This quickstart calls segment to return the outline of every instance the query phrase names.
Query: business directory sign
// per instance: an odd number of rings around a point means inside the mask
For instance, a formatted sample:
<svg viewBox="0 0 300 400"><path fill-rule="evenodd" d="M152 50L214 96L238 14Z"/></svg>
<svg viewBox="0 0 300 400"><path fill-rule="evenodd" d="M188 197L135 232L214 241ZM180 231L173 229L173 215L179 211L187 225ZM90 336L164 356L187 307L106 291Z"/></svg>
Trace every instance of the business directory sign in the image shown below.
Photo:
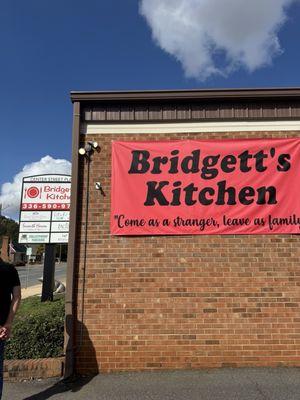
<svg viewBox="0 0 300 400"><path fill-rule="evenodd" d="M32 176L23 178L20 213L19 243L30 244L68 243L69 222L71 189L71 177L67 175L48 174L50 175L44 175Z"/></svg>

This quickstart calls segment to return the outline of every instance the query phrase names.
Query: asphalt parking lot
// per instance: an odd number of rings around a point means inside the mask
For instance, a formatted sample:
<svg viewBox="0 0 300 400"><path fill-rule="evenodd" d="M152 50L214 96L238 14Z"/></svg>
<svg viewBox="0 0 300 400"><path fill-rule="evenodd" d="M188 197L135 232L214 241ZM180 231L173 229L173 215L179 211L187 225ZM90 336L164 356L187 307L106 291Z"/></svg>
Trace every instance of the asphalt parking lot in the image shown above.
<svg viewBox="0 0 300 400"><path fill-rule="evenodd" d="M55 399L74 400L78 399L99 400L300 400L300 368L245 368L235 369L227 368L223 369L194 371L150 372L120 373L115 374L99 375L88 378L83 378L73 383L65 384L54 379L13 383L5 383L4 395L3 400L40 400Z"/></svg>

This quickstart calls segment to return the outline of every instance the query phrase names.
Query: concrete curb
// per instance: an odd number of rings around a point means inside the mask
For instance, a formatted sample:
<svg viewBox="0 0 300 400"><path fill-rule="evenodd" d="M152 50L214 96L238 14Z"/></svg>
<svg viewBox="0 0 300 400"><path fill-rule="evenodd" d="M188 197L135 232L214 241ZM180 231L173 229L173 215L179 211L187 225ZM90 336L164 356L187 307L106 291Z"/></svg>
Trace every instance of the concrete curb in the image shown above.
<svg viewBox="0 0 300 400"><path fill-rule="evenodd" d="M54 377L60 377L63 375L64 363L64 357L57 358L44 358L38 359L16 360L4 360L4 380L9 381L17 381L27 379L38 379Z"/></svg>
<svg viewBox="0 0 300 400"><path fill-rule="evenodd" d="M42 285L41 283L27 288L22 288L22 297L23 299L29 297L37 295L41 295L42 291ZM64 280L60 281L66 286L66 282L64 278Z"/></svg>

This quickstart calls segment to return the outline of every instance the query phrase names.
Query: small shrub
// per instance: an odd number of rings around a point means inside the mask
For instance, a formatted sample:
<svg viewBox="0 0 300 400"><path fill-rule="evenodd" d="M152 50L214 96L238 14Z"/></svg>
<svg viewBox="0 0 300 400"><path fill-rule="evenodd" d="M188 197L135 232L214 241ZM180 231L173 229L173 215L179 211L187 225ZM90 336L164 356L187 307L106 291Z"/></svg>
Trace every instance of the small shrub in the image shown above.
<svg viewBox="0 0 300 400"><path fill-rule="evenodd" d="M7 342L5 354L5 359L30 359L54 357L62 355L64 339L64 297L57 298L52 302L41 303L39 297L34 297L23 300L14 322L12 333L12 337Z"/></svg>

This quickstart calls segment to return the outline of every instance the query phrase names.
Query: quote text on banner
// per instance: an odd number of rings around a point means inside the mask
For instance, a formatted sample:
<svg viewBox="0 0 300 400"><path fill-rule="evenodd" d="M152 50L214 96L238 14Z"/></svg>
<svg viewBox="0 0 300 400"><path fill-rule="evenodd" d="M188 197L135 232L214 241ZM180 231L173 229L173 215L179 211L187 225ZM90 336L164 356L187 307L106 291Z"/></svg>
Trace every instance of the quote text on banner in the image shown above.
<svg viewBox="0 0 300 400"><path fill-rule="evenodd" d="M112 235L171 235L194 234L257 234L300 233L300 138L291 139L195 140L144 142L133 142L113 141L112 146L111 231Z"/></svg>

